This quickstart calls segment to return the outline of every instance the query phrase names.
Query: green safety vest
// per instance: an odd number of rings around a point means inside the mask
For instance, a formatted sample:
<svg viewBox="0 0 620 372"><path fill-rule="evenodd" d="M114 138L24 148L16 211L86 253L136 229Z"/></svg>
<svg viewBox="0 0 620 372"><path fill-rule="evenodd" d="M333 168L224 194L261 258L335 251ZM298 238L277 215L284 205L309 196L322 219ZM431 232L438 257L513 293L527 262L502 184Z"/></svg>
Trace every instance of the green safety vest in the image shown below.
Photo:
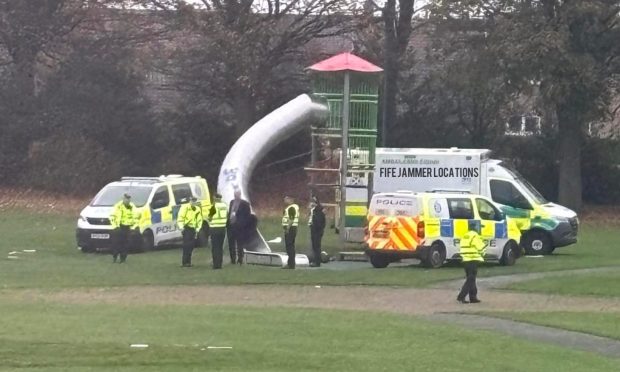
<svg viewBox="0 0 620 372"><path fill-rule="evenodd" d="M203 219L201 207L198 206L192 207L190 203L182 205L179 211L178 216L177 222L178 226L181 230L186 227L194 228L197 232L202 227Z"/></svg>
<svg viewBox="0 0 620 372"><path fill-rule="evenodd" d="M215 202L214 205L215 211L216 213L211 217L210 222L210 227L215 228L221 228L226 227L227 218L228 214L228 208L226 204L222 202Z"/></svg>
<svg viewBox="0 0 620 372"><path fill-rule="evenodd" d="M131 228L137 227L138 221L135 215L136 206L132 203L129 203L129 207L125 206L124 201L120 201L114 205L113 210L110 216L110 222L113 228L117 228L121 226L127 226Z"/></svg>
<svg viewBox="0 0 620 372"><path fill-rule="evenodd" d="M461 238L460 243L460 253L463 262L478 261L484 261L485 249L486 245L479 235L479 234L474 231L470 231Z"/></svg>
<svg viewBox="0 0 620 372"><path fill-rule="evenodd" d="M298 226L299 222L299 206L296 204L292 204L285 208L282 220L282 226L289 226L289 215L288 213L290 208L293 208L295 211L295 217L292 222L292 226Z"/></svg>

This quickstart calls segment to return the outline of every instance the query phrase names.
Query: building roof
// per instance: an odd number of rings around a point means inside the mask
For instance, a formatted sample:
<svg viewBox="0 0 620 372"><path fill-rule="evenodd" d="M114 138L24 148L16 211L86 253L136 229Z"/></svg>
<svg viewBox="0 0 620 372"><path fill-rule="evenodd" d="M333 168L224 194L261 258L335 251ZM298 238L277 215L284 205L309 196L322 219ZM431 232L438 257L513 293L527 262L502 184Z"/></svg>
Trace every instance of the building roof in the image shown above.
<svg viewBox="0 0 620 372"><path fill-rule="evenodd" d="M342 53L307 67L311 70L324 72L331 71L342 71L347 70L361 72L367 72L371 73L384 71L383 69L361 58L350 53Z"/></svg>

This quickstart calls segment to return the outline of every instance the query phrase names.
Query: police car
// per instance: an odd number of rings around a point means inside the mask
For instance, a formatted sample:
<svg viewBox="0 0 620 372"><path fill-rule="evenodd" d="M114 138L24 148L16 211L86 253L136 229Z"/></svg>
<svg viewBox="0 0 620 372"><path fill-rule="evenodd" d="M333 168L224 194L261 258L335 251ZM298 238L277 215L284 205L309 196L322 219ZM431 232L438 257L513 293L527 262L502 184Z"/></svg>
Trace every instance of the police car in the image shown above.
<svg viewBox="0 0 620 372"><path fill-rule="evenodd" d="M77 222L76 239L78 248L84 252L88 252L110 248L112 244L112 228L109 217L115 204L120 201L125 193L131 194L131 202L136 205L135 216L139 222L139 236L132 237L132 248L142 250L149 250L157 246L177 244L182 243L182 235L176 224L178 211L183 203L187 203L192 196L197 198L201 206L205 220L211 206L209 190L207 182L203 177L185 177L181 175L169 175L157 177L124 177L120 180L108 184L101 189L89 204L81 212Z"/></svg>
<svg viewBox="0 0 620 372"><path fill-rule="evenodd" d="M460 239L470 230L477 231L488 244L484 261L498 261L503 265L513 265L522 252L518 244L521 234L516 222L505 216L487 197L461 192L438 192L418 193L401 191L392 193L379 193L374 195L370 204L366 237L367 251L372 265L376 268L382 268L399 259L412 257L420 259L424 265L434 268L441 267L447 260L460 260L459 247Z"/></svg>

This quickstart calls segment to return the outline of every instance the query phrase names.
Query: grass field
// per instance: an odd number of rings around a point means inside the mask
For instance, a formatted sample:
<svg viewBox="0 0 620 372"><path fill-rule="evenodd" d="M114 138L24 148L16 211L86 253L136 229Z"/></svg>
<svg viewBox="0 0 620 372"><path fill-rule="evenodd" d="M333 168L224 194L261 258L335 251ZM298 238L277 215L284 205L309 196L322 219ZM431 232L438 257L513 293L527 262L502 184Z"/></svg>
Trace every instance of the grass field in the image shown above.
<svg viewBox="0 0 620 372"><path fill-rule="evenodd" d="M547 278L542 281L528 281L511 284L506 289L530 292L536 292L551 293L565 295L580 295L610 297L620 297L620 271L615 272L593 273Z"/></svg>
<svg viewBox="0 0 620 372"><path fill-rule="evenodd" d="M2 370L79 371L206 370L249 371L288 371L311 370L350 371L516 371L526 364L529 371L610 371L619 368L619 361L531 342L522 341L499 335L424 322L415 318L382 314L339 311L272 309L266 310L236 307L76 305L19 303L0 303L4 314L0 319L0 357ZM149 344L149 349L136 350L129 347L132 343ZM209 346L225 346L233 349L205 349Z"/></svg>
<svg viewBox="0 0 620 372"><path fill-rule="evenodd" d="M317 370L344 371L607 371L620 369L620 361L491 332L468 330L454 326L434 323L419 318L381 313L272 307L260 308L234 306L180 305L167 300L158 305L95 303L89 297L85 303L66 303L61 299L49 300L47 291L81 287L106 287L151 285L258 284L288 284L424 286L444 280L463 278L462 269L457 267L428 270L415 265L378 270L365 263L348 270L330 270L330 264L321 269L280 270L275 268L248 266L227 266L221 271L210 270L210 252L202 248L195 251L193 269L180 269L180 250L172 249L131 255L125 265L113 264L107 254L83 254L75 248L75 217L64 214L37 214L4 210L0 218L0 371L113 371L171 370L282 371ZM514 267L486 266L479 271L482 276L603 266L620 266L619 239L613 228L586 226L582 230L580 244L557 250L557 255L541 258L522 258ZM492 315L619 338L619 314L567 313L511 313ZM577 294L600 284L601 275L611 284L618 276L611 273L567 278L550 278L530 284L534 289L557 293L565 288L566 279L584 284L582 289L572 289ZM278 220L272 218L260 221L260 227L267 240L280 235ZM326 232L325 250L332 252L339 250L337 235ZM307 229L301 227L298 241L298 252L308 252ZM28 297L28 288L45 289L40 297ZM128 347L133 343L148 343L150 348L138 350ZM19 259L6 259L9 251L19 251ZM233 349L207 349L208 346L229 346ZM22 252L36 248L36 253Z"/></svg>
<svg viewBox="0 0 620 372"><path fill-rule="evenodd" d="M581 332L620 340L620 313L607 313L601 312L597 313L585 312L545 312L541 313L523 312L495 312L486 314L491 316L518 321Z"/></svg>
<svg viewBox="0 0 620 372"><path fill-rule="evenodd" d="M194 262L196 266L188 270L179 269L180 250L174 249L131 255L126 265L112 265L109 254L82 254L75 247L75 217L58 214L39 215L5 210L0 217L0 251L3 255L0 259L0 285L4 288L21 288L34 287L41 288L138 285L145 284L243 284L252 283L319 284L346 285L350 284L404 286L425 286L442 280L462 278L462 269L448 266L438 270L429 270L416 265L404 267L389 267L385 269L373 269L369 263L352 270L332 270L328 269L288 271L265 267L236 267L226 266L224 270L217 272L210 270L210 252L202 248L195 251ZM618 236L612 228L597 228L586 226L582 231L579 244L557 250L555 255L542 258L521 258L514 267L506 267L490 264L480 269L480 275L484 276L602 266L620 266L620 255L617 250ZM270 238L277 237L281 230L276 219L266 219L260 225L265 237ZM301 227L298 241L298 252L305 253L309 250L307 229ZM336 235L327 232L324 248L333 253L339 249ZM21 253L19 260L10 260L5 257L8 252L36 249L37 253ZM548 283L546 278L540 285Z"/></svg>

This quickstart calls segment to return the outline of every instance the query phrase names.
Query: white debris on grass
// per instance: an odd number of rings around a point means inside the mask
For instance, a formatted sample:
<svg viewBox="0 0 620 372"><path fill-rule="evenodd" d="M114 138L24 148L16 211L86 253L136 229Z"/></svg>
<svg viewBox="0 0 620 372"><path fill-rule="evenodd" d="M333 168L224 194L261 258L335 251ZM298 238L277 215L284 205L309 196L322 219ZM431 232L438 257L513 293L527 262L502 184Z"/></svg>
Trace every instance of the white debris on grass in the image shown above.
<svg viewBox="0 0 620 372"><path fill-rule="evenodd" d="M207 346L207 349L232 349L232 347L228 346Z"/></svg>
<svg viewBox="0 0 620 372"><path fill-rule="evenodd" d="M131 344L130 347L133 348L147 348L150 346L147 344Z"/></svg>
<svg viewBox="0 0 620 372"><path fill-rule="evenodd" d="M28 253L34 253L37 251L35 250L23 250L23 252Z"/></svg>
<svg viewBox="0 0 620 372"><path fill-rule="evenodd" d="M320 285L316 285L315 288L321 288L321 286Z"/></svg>
<svg viewBox="0 0 620 372"><path fill-rule="evenodd" d="M542 258L545 256L541 255L527 255L524 257L531 258Z"/></svg>
<svg viewBox="0 0 620 372"><path fill-rule="evenodd" d="M282 242L282 238L280 237L278 237L268 241L267 243L271 243L278 244Z"/></svg>
<svg viewBox="0 0 620 372"><path fill-rule="evenodd" d="M16 256L10 256L10 255L6 258L11 259L17 259L20 257Z"/></svg>
<svg viewBox="0 0 620 372"><path fill-rule="evenodd" d="M9 255L15 255L21 253L17 251L12 251L7 254Z"/></svg>

